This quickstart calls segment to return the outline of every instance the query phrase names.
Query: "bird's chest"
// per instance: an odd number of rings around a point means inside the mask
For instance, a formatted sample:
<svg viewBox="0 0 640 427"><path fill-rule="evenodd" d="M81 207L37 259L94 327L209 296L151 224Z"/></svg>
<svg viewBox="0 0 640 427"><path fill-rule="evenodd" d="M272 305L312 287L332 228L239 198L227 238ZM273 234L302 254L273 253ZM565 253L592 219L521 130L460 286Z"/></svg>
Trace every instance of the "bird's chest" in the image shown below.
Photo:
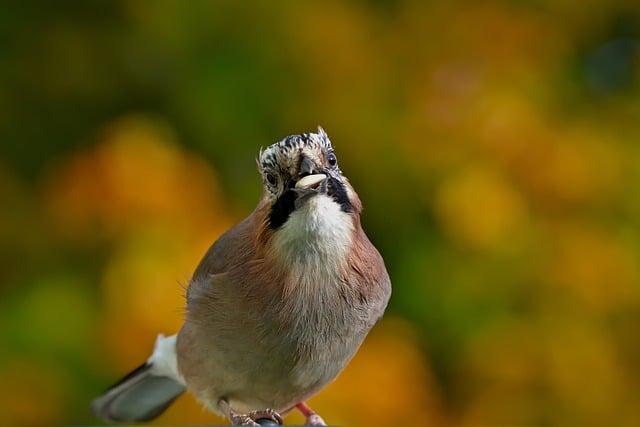
<svg viewBox="0 0 640 427"><path fill-rule="evenodd" d="M306 267L291 274L285 286L290 294L282 300L275 315L274 341L278 342L276 351L281 354L280 360L287 360L280 368L292 389L310 390L323 385L335 377L355 352L366 334L366 323L363 318L366 313L365 308L353 300L349 284L344 282L338 274L323 274L318 266Z"/></svg>
<svg viewBox="0 0 640 427"><path fill-rule="evenodd" d="M282 367L291 386L303 389L326 383L336 375L357 349L366 332L363 317L366 312L355 296L355 284L349 283L348 262L353 236L353 224L351 219L336 203L324 196L319 196L294 213L274 237L273 248L283 271L281 292L272 312L273 327L268 327L274 341L278 342L279 352L287 363Z"/></svg>

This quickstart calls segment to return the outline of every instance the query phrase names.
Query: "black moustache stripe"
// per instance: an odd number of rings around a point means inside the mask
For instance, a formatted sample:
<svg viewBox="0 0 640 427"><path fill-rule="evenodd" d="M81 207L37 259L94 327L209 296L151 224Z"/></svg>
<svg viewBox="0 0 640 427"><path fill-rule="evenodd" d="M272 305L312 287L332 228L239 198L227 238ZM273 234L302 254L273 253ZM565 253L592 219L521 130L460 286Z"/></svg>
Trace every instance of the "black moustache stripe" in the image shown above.
<svg viewBox="0 0 640 427"><path fill-rule="evenodd" d="M293 190L287 189L276 201L271 208L269 216L269 224L272 229L276 229L282 226L288 219L290 215L295 209L295 202L297 195Z"/></svg>
<svg viewBox="0 0 640 427"><path fill-rule="evenodd" d="M340 181L334 177L330 177L328 183L327 194L332 197L334 201L340 205L342 211L348 213L353 212L353 207L348 197L345 185Z"/></svg>
<svg viewBox="0 0 640 427"><path fill-rule="evenodd" d="M296 193L292 189L287 189L276 201L271 208L269 216L269 224L272 229L276 229L282 226L287 221L291 214L295 209L295 201L297 197ZM348 197L345 185L336 178L330 177L327 184L327 193L335 202L339 204L342 211L348 213L353 212L353 207Z"/></svg>

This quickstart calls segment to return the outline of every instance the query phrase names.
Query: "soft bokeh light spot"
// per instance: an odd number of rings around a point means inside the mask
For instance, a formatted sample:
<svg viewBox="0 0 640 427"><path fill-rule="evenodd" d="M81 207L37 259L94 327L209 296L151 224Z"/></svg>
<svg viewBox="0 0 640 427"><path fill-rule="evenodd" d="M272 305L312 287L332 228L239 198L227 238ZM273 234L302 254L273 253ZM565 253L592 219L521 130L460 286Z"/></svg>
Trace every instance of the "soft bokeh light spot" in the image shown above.
<svg viewBox="0 0 640 427"><path fill-rule="evenodd" d="M490 249L505 244L507 240L511 241L526 226L527 214L525 201L518 192L508 181L486 168L471 168L454 177L443 184L435 198L435 210L445 230L457 241L475 248L484 249Z"/></svg>
<svg viewBox="0 0 640 427"><path fill-rule="evenodd" d="M108 232L130 232L132 227L144 227L151 223L159 222L177 227L199 228L206 231L206 227L220 230L226 220L220 193L214 173L202 160L181 150L176 144L173 133L164 124L143 116L131 116L120 119L106 128L99 139L99 144L92 150L78 153L67 163L60 164L53 172L46 190L46 196L53 215L66 228L70 230L98 225Z"/></svg>
<svg viewBox="0 0 640 427"><path fill-rule="evenodd" d="M637 286L638 272L637 264L622 241L600 230L573 225L554 229L557 242L549 268L548 274L551 281L562 288L570 293L571 299L575 298L582 304L587 304L605 312L636 299L640 290Z"/></svg>

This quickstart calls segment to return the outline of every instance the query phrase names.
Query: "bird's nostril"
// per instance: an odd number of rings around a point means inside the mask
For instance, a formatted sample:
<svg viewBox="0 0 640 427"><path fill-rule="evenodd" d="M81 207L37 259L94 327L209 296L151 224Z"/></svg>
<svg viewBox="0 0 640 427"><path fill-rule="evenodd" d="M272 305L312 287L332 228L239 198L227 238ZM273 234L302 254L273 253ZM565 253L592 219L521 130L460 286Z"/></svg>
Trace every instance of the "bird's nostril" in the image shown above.
<svg viewBox="0 0 640 427"><path fill-rule="evenodd" d="M316 172L316 168L315 164L312 160L305 156L301 160L300 166L299 169L299 177L302 177L313 174Z"/></svg>

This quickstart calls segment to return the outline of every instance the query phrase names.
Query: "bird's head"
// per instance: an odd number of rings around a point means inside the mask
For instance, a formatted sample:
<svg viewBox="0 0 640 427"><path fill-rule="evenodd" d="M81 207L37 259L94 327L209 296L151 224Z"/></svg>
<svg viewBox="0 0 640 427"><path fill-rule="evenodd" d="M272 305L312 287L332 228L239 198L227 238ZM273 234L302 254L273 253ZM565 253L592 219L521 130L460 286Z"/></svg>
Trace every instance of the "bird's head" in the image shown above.
<svg viewBox="0 0 640 427"><path fill-rule="evenodd" d="M361 209L361 203L349 182L340 170L337 157L331 142L323 129L319 127L317 133L306 133L289 136L261 151L258 160L258 167L263 183L263 203L268 208L267 223L272 230L276 230L284 226L294 212L305 208L319 200L327 204L333 204L334 210L352 216L357 216Z"/></svg>

